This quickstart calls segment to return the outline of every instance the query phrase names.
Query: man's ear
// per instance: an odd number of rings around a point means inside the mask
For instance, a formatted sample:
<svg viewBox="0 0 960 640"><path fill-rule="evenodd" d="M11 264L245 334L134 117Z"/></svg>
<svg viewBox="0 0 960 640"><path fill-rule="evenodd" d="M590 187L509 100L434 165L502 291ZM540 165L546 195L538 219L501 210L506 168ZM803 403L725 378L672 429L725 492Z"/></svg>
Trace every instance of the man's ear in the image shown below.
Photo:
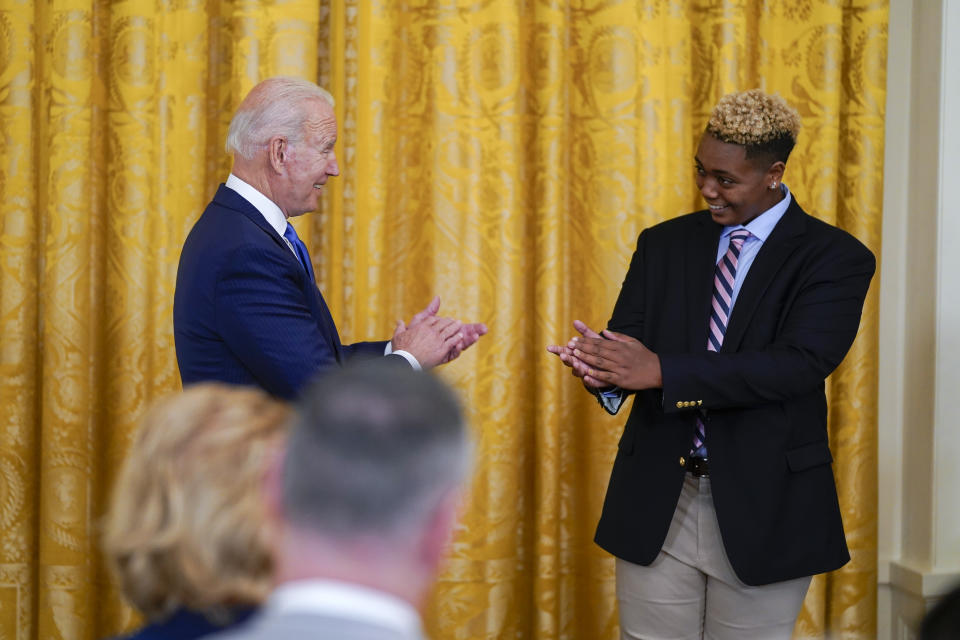
<svg viewBox="0 0 960 640"><path fill-rule="evenodd" d="M779 186L785 170L785 163L778 160L771 165L767 171L766 180L767 186L774 185Z"/></svg>
<svg viewBox="0 0 960 640"><path fill-rule="evenodd" d="M453 531L459 515L461 506L461 495L459 490L450 490L442 497L440 501L430 514L425 524L425 528L421 537L419 555L422 564L429 572L436 572L438 567L446 553L453 536Z"/></svg>
<svg viewBox="0 0 960 640"><path fill-rule="evenodd" d="M288 144L286 138L279 136L271 138L268 142L268 162L275 173L282 174L284 171L287 158Z"/></svg>

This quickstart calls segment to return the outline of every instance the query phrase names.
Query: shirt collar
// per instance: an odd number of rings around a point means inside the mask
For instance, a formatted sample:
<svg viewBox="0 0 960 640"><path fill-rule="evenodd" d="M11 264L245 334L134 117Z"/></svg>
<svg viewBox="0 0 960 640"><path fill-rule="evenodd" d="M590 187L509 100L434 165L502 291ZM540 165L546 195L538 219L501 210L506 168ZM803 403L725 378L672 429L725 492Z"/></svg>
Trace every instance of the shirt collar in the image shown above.
<svg viewBox="0 0 960 640"><path fill-rule="evenodd" d="M279 206L251 185L231 173L225 182L225 186L236 192L258 210L268 223L282 238L287 228L287 220Z"/></svg>
<svg viewBox="0 0 960 640"><path fill-rule="evenodd" d="M792 200L792 196L786 184L782 183L780 184L784 197L775 205L762 213L751 221L746 225L734 225L724 227L721 235L726 238L734 231L738 229L747 229L751 234L751 236L758 238L761 242L765 242L776 225L783 216L788 208Z"/></svg>
<svg viewBox="0 0 960 640"><path fill-rule="evenodd" d="M271 613L302 613L321 614L376 624L399 631L406 637L413 639L422 637L421 621L416 609L408 602L394 595L367 587L339 581L319 579L310 579L284 583L277 587L270 596L264 610Z"/></svg>

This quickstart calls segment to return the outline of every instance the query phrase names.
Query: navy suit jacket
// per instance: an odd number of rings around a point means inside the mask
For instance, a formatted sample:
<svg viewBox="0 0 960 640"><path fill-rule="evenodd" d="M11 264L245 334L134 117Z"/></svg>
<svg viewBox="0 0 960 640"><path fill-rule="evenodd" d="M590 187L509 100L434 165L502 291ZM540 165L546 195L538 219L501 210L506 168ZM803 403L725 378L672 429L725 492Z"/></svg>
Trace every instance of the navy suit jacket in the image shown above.
<svg viewBox="0 0 960 640"><path fill-rule="evenodd" d="M243 625L246 621L254 613L254 609L243 609L235 611L230 621L223 624L218 624L211 621L201 613L187 609L182 608L177 610L169 617L161 621L150 623L130 634L114 640L193 640L205 637L213 633Z"/></svg>
<svg viewBox="0 0 960 640"><path fill-rule="evenodd" d="M725 550L738 577L747 585L760 585L838 569L849 559L831 464L824 379L840 364L858 332L862 306L876 265L872 253L851 235L806 214L794 200L759 251L742 286L719 354L706 349L716 253L722 229L705 210L670 220L642 232L608 327L639 339L660 357L663 389L637 392L619 446L596 536L598 544L620 558L642 565L650 565L661 549L677 505L685 472L680 459L689 455L697 413L704 411L713 498Z"/></svg>
<svg viewBox="0 0 960 640"><path fill-rule="evenodd" d="M332 316L318 288L283 239L252 204L231 189L221 184L213 199L189 233L180 256L173 310L176 353L183 385L207 380L260 387L278 397L292 399L319 370L341 364L355 356L383 356L386 341L342 345ZM405 363L400 355L391 357Z"/></svg>

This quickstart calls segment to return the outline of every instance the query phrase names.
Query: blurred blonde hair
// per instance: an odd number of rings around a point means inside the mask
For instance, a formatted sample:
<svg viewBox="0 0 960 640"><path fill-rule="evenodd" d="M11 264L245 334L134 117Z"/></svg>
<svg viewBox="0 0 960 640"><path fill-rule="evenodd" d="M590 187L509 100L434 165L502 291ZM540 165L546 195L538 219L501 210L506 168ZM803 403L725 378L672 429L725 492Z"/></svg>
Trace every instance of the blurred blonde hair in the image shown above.
<svg viewBox="0 0 960 640"><path fill-rule="evenodd" d="M104 550L126 598L149 619L161 618L182 606L214 616L232 606L257 605L269 592L272 570L261 487L269 460L278 450L287 432L290 408L260 391L203 383L160 401L145 415L118 478L104 528Z"/></svg>

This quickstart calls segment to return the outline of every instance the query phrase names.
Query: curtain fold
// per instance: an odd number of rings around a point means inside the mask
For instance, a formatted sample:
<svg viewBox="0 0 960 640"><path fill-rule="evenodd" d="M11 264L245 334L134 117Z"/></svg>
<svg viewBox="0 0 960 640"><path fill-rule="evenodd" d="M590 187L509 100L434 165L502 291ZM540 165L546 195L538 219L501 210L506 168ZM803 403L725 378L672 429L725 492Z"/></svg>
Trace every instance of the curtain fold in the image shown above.
<svg viewBox="0 0 960 640"><path fill-rule="evenodd" d="M94 639L137 625L137 617L120 601L97 552L98 524L137 420L154 397L180 388L172 337L172 298L181 243L231 165L222 147L231 114L248 89L265 77L283 73L317 80L337 98L339 177L331 180L319 210L295 223L312 254L321 287L346 341L390 336L396 318L408 318L440 294L443 313L486 322L492 332L440 374L461 391L476 435L478 459L461 524L425 616L432 638L615 639L617 632L612 560L591 542L624 416L608 417L543 346L569 337L575 317L597 327L607 321L640 229L702 206L693 178L693 153L711 107L728 91L757 87L780 93L804 118L799 141L784 179L806 210L855 234L880 256L887 17L886 1L642 0L473 0L388 2L384 0L6 0L0 8L0 398L4 411L0 452L0 637ZM797 638L876 637L876 407L878 280L874 279L856 344L828 383L834 467L853 561L838 572L815 578L795 634Z"/></svg>

